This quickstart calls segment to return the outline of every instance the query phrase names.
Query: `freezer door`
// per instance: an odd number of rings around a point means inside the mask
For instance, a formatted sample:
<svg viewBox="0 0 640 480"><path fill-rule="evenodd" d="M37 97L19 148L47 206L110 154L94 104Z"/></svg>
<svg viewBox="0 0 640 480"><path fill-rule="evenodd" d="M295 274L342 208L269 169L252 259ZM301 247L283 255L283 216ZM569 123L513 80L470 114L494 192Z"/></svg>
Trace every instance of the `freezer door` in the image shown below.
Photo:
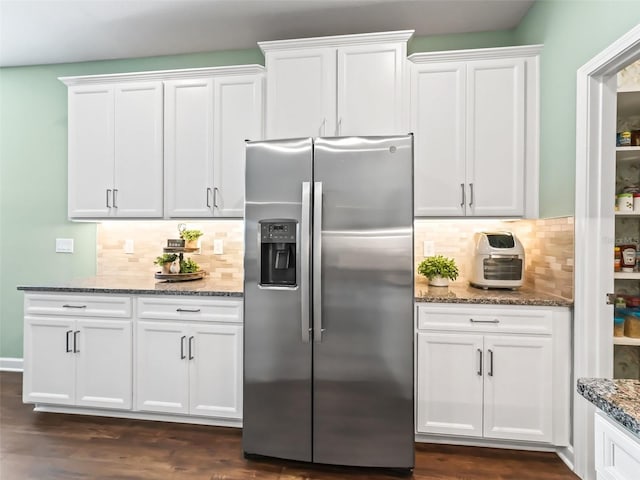
<svg viewBox="0 0 640 480"><path fill-rule="evenodd" d="M313 461L320 463L397 468L414 468L413 366L413 248L412 135L393 137L362 137L322 138L315 140L314 163L315 202L314 207L314 250L313 279L314 342ZM321 202L318 193L318 187L322 189Z"/></svg>
<svg viewBox="0 0 640 480"><path fill-rule="evenodd" d="M309 248L310 195L312 168L312 139L298 139L282 141L248 142L246 152L244 329L244 379L243 448L245 453L305 461L312 461L311 440L311 377L312 345L309 341L309 315L302 315L305 302L300 293L308 287L308 266L303 263ZM295 258L295 285L262 286L259 264L261 257L260 236L266 225L280 234L285 226L289 232L295 224L297 239ZM274 247L275 238L264 244L267 251L272 253L278 268L283 268L294 255L284 247ZM303 216L303 203L308 210ZM303 202L303 184L306 198Z"/></svg>

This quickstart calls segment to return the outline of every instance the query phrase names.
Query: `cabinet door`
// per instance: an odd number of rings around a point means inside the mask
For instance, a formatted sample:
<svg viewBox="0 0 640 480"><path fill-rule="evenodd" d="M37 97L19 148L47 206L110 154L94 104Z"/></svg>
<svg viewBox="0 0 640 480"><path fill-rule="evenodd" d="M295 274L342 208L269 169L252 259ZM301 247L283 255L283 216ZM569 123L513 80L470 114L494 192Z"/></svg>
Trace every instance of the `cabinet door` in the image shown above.
<svg viewBox="0 0 640 480"><path fill-rule="evenodd" d="M68 214L70 218L77 217L105 218L110 215L111 196L114 182L114 103L113 86L96 86L70 87L68 91Z"/></svg>
<svg viewBox="0 0 640 480"><path fill-rule="evenodd" d="M234 325L194 325L191 328L188 351L190 360L190 411L191 415L233 418L242 418L242 378L243 374L242 359L242 327Z"/></svg>
<svg viewBox="0 0 640 480"><path fill-rule="evenodd" d="M148 322L138 321L136 328L136 373L135 377L136 393L136 410L145 411L188 414L188 407L189 389L187 343L188 335L183 324L159 322Z"/></svg>
<svg viewBox="0 0 640 480"><path fill-rule="evenodd" d="M466 67L464 63L444 63L440 64L417 65L413 67L411 87L412 108L411 117L411 129L414 133L414 212L416 216L461 216L465 214L465 122Z"/></svg>
<svg viewBox="0 0 640 480"><path fill-rule="evenodd" d="M233 217L244 217L244 188L245 140L262 140L262 76L248 75L217 78L214 81L215 104L214 139L214 197L212 201L216 216Z"/></svg>
<svg viewBox="0 0 640 480"><path fill-rule="evenodd" d="M398 44L355 46L342 47L338 49L338 95L337 99L338 119L336 135L383 135L406 134L408 130L406 103L407 88L405 70L406 54L404 45Z"/></svg>
<svg viewBox="0 0 640 480"><path fill-rule="evenodd" d="M544 442L552 442L552 383L553 379L552 362L552 338L508 336L485 336L485 368L484 407L484 437L491 438Z"/></svg>
<svg viewBox="0 0 640 480"><path fill-rule="evenodd" d="M520 59L470 61L467 65L467 183L469 187L467 202L469 209L467 213L476 216L524 216L525 100L525 62Z"/></svg>
<svg viewBox="0 0 640 480"><path fill-rule="evenodd" d="M481 335L447 334L433 333L418 333L417 394L417 432L424 433L459 435L478 437L482 436L482 401L483 383L482 358L483 340Z"/></svg>
<svg viewBox="0 0 640 480"><path fill-rule="evenodd" d="M117 217L163 217L163 111L162 82L147 82L116 85L115 90L115 158L113 206Z"/></svg>
<svg viewBox="0 0 640 480"><path fill-rule="evenodd" d="M213 139L213 126L214 108L212 79L198 79L196 80L178 80L165 82L165 190L166 198L165 209L167 216L180 218L213 216L213 158L214 154Z"/></svg>
<svg viewBox="0 0 640 480"><path fill-rule="evenodd" d="M76 377L76 405L104 408L130 409L132 401L132 374L133 370L132 359L132 330L131 321L111 320L77 319L77 334L75 339Z"/></svg>
<svg viewBox="0 0 640 480"><path fill-rule="evenodd" d="M298 137L334 136L336 127L336 48L319 48L288 51L267 52L265 59L267 74L266 123L266 137L272 139Z"/></svg>
<svg viewBox="0 0 640 480"><path fill-rule="evenodd" d="M23 401L27 403L42 403L64 405L73 405L75 397L75 360L73 350L73 334L76 320L59 317L28 317L24 318L24 363L23 386Z"/></svg>

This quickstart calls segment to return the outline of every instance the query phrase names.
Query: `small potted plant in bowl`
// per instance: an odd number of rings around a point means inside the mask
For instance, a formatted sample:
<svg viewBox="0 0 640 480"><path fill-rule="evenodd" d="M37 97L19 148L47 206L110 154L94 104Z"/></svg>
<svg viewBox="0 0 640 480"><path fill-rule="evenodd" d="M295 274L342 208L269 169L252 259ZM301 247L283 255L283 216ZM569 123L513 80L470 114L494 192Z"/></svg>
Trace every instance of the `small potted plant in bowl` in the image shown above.
<svg viewBox="0 0 640 480"><path fill-rule="evenodd" d="M162 273L167 274L171 273L169 269L170 269L171 265L177 258L177 254L167 253L162 254L164 255L158 256L153 263L162 267Z"/></svg>
<svg viewBox="0 0 640 480"><path fill-rule="evenodd" d="M186 258L186 259L180 261L180 272L183 273L195 273L199 271L200 270L200 266L194 261L190 258Z"/></svg>
<svg viewBox="0 0 640 480"><path fill-rule="evenodd" d="M199 237L203 235L202 231L194 229L189 230L185 229L180 232L181 238L185 240L185 248L197 248L197 242Z"/></svg>
<svg viewBox="0 0 640 480"><path fill-rule="evenodd" d="M452 281L458 277L459 272L454 259L445 257L440 255L426 257L418 266L418 273L428 278L430 286L448 287L450 279Z"/></svg>

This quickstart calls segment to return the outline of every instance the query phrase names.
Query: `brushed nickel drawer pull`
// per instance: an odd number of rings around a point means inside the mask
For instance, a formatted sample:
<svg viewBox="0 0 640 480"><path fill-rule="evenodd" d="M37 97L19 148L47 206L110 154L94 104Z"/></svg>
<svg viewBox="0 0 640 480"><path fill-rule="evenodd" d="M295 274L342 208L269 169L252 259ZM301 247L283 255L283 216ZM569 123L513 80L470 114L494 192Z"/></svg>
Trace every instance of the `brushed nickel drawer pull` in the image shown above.
<svg viewBox="0 0 640 480"><path fill-rule="evenodd" d="M197 313L201 311L198 307L198 309L193 309L177 308L176 311L179 312Z"/></svg>
<svg viewBox="0 0 640 480"><path fill-rule="evenodd" d="M83 309L88 307L85 305L75 305L65 304L61 307L66 308L79 309Z"/></svg>
<svg viewBox="0 0 640 480"><path fill-rule="evenodd" d="M501 322L497 319L489 320L476 320L472 318L470 318L469 321L473 323L486 323L497 324Z"/></svg>

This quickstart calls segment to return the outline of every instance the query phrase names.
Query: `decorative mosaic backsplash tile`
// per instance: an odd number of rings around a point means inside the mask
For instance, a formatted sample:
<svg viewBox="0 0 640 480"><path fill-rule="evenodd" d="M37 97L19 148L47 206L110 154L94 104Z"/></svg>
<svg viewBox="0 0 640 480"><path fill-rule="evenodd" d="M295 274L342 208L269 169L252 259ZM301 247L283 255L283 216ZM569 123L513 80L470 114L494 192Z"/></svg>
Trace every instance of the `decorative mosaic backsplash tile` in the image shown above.
<svg viewBox="0 0 640 480"><path fill-rule="evenodd" d="M211 278L225 279L225 283L232 282L241 291L243 286L243 222L238 220L217 221L197 222L161 221L115 221L98 224L97 233L97 275L137 276L151 276L161 268L153 263L156 257L162 254L168 238L180 238L177 227L179 223L185 223L189 229L199 229L205 233L201 238L201 252L187 254L207 272ZM213 255L213 239L223 240L223 255ZM124 243L127 238L134 241L134 254L124 254Z"/></svg>
<svg viewBox="0 0 640 480"><path fill-rule="evenodd" d="M474 233L480 231L511 231L518 237L525 249L525 284L539 291L560 296L567 299L573 299L574 237L574 217L564 217L551 219L506 221L496 220L415 220L415 258L416 266L424 258L423 241L433 241L435 254L455 258L461 274L455 283L467 283L469 275L469 264L471 242ZM427 287L427 279L416 274L416 285Z"/></svg>
<svg viewBox="0 0 640 480"><path fill-rule="evenodd" d="M416 266L423 258L423 241L428 240L433 241L435 253L455 258L461 274L456 283L467 283L469 244L474 232L485 230L506 230L514 232L523 244L526 252L525 283L542 292L561 296L568 299L573 299L573 270L574 226L572 216L554 219L505 221L493 220L415 220L415 256ZM178 238L177 221L158 221L136 222L121 221L99 223L97 230L97 275L132 276L136 275L151 276L160 269L152 261L161 254L168 238ZM193 259L214 278L219 278L234 282L241 290L243 281L243 222L239 220L187 222L188 228L197 228L204 232L201 242L201 254L191 254ZM221 239L223 243L223 255L213 255L213 239ZM134 241L134 254L124 254L124 243L127 238ZM416 286L427 287L427 280L416 274Z"/></svg>

